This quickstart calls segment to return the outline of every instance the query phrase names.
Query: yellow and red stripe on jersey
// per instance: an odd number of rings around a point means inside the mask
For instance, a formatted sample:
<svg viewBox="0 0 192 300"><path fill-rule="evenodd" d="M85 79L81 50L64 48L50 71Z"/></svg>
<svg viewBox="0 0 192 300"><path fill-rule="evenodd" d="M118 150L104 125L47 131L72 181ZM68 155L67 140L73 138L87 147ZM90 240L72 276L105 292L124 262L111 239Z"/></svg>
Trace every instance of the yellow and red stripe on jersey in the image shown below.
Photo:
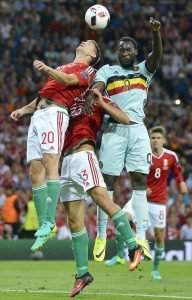
<svg viewBox="0 0 192 300"><path fill-rule="evenodd" d="M138 78L129 78L121 80L117 80L109 83L108 82L107 89L109 96L110 96L127 91L133 89L139 89L146 90L148 86L148 85L145 79L140 77L136 77Z"/></svg>

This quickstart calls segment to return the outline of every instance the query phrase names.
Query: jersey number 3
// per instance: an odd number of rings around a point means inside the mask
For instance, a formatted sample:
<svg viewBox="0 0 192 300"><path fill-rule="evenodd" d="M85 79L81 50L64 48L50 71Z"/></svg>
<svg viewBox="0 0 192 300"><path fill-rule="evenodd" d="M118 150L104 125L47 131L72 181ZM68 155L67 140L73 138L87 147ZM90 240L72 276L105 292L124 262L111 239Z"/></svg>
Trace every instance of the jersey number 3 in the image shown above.
<svg viewBox="0 0 192 300"><path fill-rule="evenodd" d="M160 178L161 174L161 169L160 168L156 168L155 171L154 177L156 178Z"/></svg>

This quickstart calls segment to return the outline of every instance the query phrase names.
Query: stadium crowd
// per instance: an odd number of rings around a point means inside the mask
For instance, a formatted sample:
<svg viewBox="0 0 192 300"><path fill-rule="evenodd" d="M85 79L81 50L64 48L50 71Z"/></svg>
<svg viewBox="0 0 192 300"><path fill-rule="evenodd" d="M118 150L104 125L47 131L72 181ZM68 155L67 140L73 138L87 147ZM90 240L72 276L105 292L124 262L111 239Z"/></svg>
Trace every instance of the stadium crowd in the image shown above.
<svg viewBox="0 0 192 300"><path fill-rule="evenodd" d="M73 59L74 50L81 40L96 37L94 32L88 31L85 27L83 15L87 7L94 3L90 0L60 0L56 1L46 0L42 1L16 0L0 0L0 85L1 89L0 98L0 239L5 238L9 239L30 236L38 226L32 203L28 173L25 157L27 128L29 123L29 117L15 124L10 120L9 115L12 110L23 105L32 100L44 80L32 67L33 60L37 58L52 66L68 63ZM167 239L192 239L192 90L191 86L192 74L192 34L191 30L192 22L192 2L186 0L146 1L142 0L128 1L102 0L102 4L107 6L111 14L111 22L110 27L98 35L103 51L103 63L113 64L117 58L115 52L116 42L120 36L127 35L133 36L137 40L139 47L138 61L143 60L151 45L151 41L148 21L150 16L156 16L161 20L164 46L164 54L162 62L149 92L149 100L146 109L147 116L146 121L148 128L155 125L162 125L167 129L168 137L168 147L178 153L183 167L185 177L189 191L189 196L182 198L176 191L174 179L170 176L169 185L168 216L167 221ZM129 179L125 171L118 181L115 196L115 201L122 205L130 198L131 188ZM94 239L96 232L96 210L93 204L89 203L87 207L87 215L86 220L90 236ZM70 238L64 210L59 206L57 216L57 223L60 229L58 235L59 239ZM115 236L113 227L109 224L108 231L108 238ZM29 227L28 220L29 216L33 220Z"/></svg>

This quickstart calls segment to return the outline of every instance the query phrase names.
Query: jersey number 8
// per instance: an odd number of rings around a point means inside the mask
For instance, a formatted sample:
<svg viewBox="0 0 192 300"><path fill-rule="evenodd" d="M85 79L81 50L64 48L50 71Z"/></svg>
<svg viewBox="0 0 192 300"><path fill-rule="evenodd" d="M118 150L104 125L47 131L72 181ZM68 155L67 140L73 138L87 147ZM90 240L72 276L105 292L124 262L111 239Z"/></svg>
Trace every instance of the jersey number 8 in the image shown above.
<svg viewBox="0 0 192 300"><path fill-rule="evenodd" d="M156 168L155 171L155 175L154 173L155 178L160 178L161 174L161 169L160 168Z"/></svg>

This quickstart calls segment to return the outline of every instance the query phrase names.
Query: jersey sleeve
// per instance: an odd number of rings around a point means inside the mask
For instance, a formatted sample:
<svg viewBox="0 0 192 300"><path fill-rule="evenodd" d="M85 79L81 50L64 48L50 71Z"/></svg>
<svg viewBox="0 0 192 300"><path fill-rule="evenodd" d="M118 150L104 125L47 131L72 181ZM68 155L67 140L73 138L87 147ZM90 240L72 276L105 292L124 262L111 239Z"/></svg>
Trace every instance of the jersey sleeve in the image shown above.
<svg viewBox="0 0 192 300"><path fill-rule="evenodd" d="M140 73L146 77L147 79L148 84L150 84L151 81L154 74L154 73L149 72L147 69L146 64L146 60L144 60L144 61L140 63L137 65L139 68Z"/></svg>
<svg viewBox="0 0 192 300"><path fill-rule="evenodd" d="M99 69L96 74L94 82L103 82L105 85L105 87L107 82L109 75L108 77L109 72L108 67L109 69L109 65L105 65Z"/></svg>
<svg viewBox="0 0 192 300"><path fill-rule="evenodd" d="M175 153L173 164L171 169L175 178L177 185L178 187L179 185L182 181L184 181L183 175L182 173L182 169L177 155Z"/></svg>
<svg viewBox="0 0 192 300"><path fill-rule="evenodd" d="M93 81L95 77L95 71L90 65L89 67L85 69L81 69L74 74L78 77L79 83L79 85L84 86L89 86Z"/></svg>

